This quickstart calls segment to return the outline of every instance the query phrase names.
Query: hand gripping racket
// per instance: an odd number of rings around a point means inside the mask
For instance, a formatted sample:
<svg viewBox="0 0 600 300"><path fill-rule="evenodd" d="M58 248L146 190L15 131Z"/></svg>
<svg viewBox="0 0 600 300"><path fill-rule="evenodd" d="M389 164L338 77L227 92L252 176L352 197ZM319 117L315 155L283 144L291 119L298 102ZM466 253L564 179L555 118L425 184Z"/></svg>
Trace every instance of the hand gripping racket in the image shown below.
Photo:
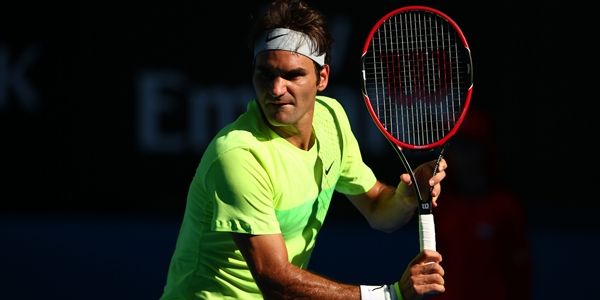
<svg viewBox="0 0 600 300"><path fill-rule="evenodd" d="M433 8L422 6L407 6L395 10L382 17L371 30L365 42L361 57L363 82L362 91L366 106L376 125L396 151L404 167L411 177L418 199L420 249L436 250L435 239L435 231L430 192L427 198L423 199L413 171L402 149L419 150L440 150L434 172L436 172L447 141L456 133L466 114L471 99L473 80L471 53L465 37L455 22L443 13Z"/></svg>

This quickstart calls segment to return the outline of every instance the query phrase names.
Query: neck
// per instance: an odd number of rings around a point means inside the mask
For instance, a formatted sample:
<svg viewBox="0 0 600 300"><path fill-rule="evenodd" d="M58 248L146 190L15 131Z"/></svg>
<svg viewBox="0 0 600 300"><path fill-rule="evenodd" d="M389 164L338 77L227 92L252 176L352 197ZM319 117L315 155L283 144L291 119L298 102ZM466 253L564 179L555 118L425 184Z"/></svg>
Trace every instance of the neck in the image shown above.
<svg viewBox="0 0 600 300"><path fill-rule="evenodd" d="M312 123L311 126L304 126L303 128L294 126L279 127L271 126L271 127L278 135L282 137L290 143L295 146L303 150L308 150L314 145L315 139L312 130Z"/></svg>

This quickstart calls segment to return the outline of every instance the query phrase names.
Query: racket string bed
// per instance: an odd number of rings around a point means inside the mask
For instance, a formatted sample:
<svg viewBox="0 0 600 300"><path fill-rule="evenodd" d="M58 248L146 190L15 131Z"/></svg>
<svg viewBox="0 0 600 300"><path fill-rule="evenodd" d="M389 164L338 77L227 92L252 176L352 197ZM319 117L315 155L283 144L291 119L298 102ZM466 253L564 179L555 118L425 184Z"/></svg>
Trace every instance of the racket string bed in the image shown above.
<svg viewBox="0 0 600 300"><path fill-rule="evenodd" d="M458 54L456 34L450 30L448 25L432 14L413 13L408 12L390 17L373 36L371 58L363 60L368 74L373 74L372 78L366 78L367 94L374 96L372 100L376 113L386 128L396 138L411 144L426 145L438 140L449 132L463 108L461 101L464 92L461 87L460 73L469 70L461 70L465 64L463 58Z"/></svg>

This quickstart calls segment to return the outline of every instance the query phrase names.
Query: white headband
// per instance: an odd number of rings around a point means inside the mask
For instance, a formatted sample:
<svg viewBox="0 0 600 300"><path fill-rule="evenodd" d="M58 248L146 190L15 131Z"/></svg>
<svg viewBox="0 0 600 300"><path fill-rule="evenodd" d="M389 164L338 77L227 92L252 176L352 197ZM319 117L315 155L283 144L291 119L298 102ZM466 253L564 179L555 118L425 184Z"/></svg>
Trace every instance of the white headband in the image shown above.
<svg viewBox="0 0 600 300"><path fill-rule="evenodd" d="M270 30L263 34L255 41L254 54L255 56L262 51L275 50L285 50L295 52L301 54L310 58L321 66L323 66L325 62L325 54L318 55L316 51L316 46L313 40L306 34L286 28L277 28Z"/></svg>

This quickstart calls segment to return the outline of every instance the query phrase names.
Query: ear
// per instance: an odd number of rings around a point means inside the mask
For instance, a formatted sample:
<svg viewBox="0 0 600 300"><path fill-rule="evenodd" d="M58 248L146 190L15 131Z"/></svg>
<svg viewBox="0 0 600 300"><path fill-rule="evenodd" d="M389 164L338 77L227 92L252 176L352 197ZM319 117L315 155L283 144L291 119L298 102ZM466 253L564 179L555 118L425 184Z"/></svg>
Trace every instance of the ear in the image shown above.
<svg viewBox="0 0 600 300"><path fill-rule="evenodd" d="M317 84L317 89L320 93L321 92L326 88L328 84L328 80L330 71L330 67L328 64L324 64L318 75L319 77L320 75L320 80L318 86Z"/></svg>

